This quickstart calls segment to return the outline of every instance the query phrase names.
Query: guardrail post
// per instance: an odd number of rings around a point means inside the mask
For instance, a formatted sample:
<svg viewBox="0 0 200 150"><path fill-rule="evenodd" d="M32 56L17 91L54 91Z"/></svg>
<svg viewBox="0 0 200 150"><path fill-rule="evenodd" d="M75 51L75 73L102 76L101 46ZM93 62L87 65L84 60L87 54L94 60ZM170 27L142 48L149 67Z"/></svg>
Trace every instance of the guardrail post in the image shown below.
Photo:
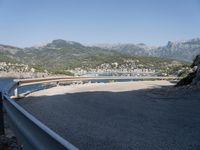
<svg viewBox="0 0 200 150"><path fill-rule="evenodd" d="M58 85L60 84L58 80L56 83L56 86L60 86Z"/></svg>
<svg viewBox="0 0 200 150"><path fill-rule="evenodd" d="M19 97L18 88L15 88L14 93L14 95L17 99Z"/></svg>
<svg viewBox="0 0 200 150"><path fill-rule="evenodd" d="M3 107L3 101L2 92L0 92L0 135L4 135L5 134L4 127L4 120Z"/></svg>

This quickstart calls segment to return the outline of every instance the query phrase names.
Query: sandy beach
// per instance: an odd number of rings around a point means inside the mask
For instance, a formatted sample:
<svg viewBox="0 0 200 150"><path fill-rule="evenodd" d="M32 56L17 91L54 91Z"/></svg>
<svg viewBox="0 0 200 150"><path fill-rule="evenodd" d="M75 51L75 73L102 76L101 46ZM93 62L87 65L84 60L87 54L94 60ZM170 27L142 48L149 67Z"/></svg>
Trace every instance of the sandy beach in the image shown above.
<svg viewBox="0 0 200 150"><path fill-rule="evenodd" d="M165 150L174 149L178 150L199 149L200 147L199 140L200 142L200 94L199 89L187 88L173 88L174 83L167 81L138 81L136 82L102 83L86 84L82 85L60 86L32 93L29 96L17 102L21 105L49 127L65 138L70 142L82 150L103 150L112 149L119 150L123 149L128 150L136 149L141 150L161 150L159 149Z"/></svg>

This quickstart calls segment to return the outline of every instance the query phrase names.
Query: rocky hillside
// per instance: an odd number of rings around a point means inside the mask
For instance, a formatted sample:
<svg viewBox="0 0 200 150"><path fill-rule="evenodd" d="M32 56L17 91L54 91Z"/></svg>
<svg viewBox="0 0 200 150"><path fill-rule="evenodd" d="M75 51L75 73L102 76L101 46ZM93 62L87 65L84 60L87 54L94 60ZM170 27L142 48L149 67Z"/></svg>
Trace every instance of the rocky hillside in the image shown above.
<svg viewBox="0 0 200 150"><path fill-rule="evenodd" d="M178 82L176 86L180 86L189 85L200 87L200 55L197 55L193 62L191 66L191 70L189 74L184 78Z"/></svg>
<svg viewBox="0 0 200 150"><path fill-rule="evenodd" d="M34 65L43 66L41 67L47 68L51 70L56 70L57 68L64 69L70 69L72 68L85 66L92 67L102 63L111 60L109 59L113 59L121 57L121 54L115 52L109 51L96 47L87 47L82 45L82 44L75 42L60 40L55 40L50 43L44 46L40 47L33 47L24 49L23 52L21 51L17 54L21 59L22 60L30 63Z"/></svg>
<svg viewBox="0 0 200 150"><path fill-rule="evenodd" d="M191 67L193 67L193 69L195 73L195 75L192 81L193 86L194 85L198 85L196 86L200 87L200 55L197 55L196 58L195 58L193 63Z"/></svg>
<svg viewBox="0 0 200 150"><path fill-rule="evenodd" d="M157 47L150 47L144 44L145 43L141 43L139 44L98 44L95 46L99 47L109 50L113 50L121 53L134 55L143 56L149 56L151 55L151 51Z"/></svg>
<svg viewBox="0 0 200 150"><path fill-rule="evenodd" d="M143 56L149 56L165 58L178 59L176 60L192 61L195 57L196 55L200 54L200 38L195 38L197 39L190 39L192 40L173 42L169 41L165 46L155 47L151 47L144 44L116 44L112 45L106 44L96 45L99 47L104 48L110 50L112 50L126 54L136 55Z"/></svg>
<svg viewBox="0 0 200 150"><path fill-rule="evenodd" d="M191 61L195 58L196 55L200 54L200 40L198 37L197 39L187 40L189 41L175 42L168 42L168 44L166 46L160 47L156 49L154 49L152 55L159 57L171 58L175 59Z"/></svg>

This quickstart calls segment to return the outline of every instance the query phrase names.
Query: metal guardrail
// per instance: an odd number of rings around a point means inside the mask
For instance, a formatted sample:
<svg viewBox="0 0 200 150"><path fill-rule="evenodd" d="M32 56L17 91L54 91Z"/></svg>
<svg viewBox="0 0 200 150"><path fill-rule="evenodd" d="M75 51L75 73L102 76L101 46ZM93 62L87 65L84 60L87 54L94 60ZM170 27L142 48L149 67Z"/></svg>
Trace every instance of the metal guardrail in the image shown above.
<svg viewBox="0 0 200 150"><path fill-rule="evenodd" d="M45 78L29 79L24 79L16 80L14 81L18 82L19 86L24 85L28 85L40 83L56 82L69 81L79 81L96 80L116 80L131 79L129 80L134 79L151 79L166 80L170 79L174 80L175 79L180 79L177 77L129 77L123 76L125 77L111 76L112 77L107 76L105 76L100 77L63 77L57 78L59 77L55 78Z"/></svg>
<svg viewBox="0 0 200 150"><path fill-rule="evenodd" d="M56 83L58 85L62 82L69 82L86 81L105 80L112 80L110 81L117 80L122 80L126 79L133 80L176 80L180 78L174 77L141 77L143 78L137 77L138 78L132 77L116 77L118 76L110 77L109 76L105 77L101 76L103 77L65 77L47 78L29 79L25 79L15 80L17 83L17 85L13 87L14 94L14 98L18 98L20 97L18 93L18 87L21 86L31 85L35 84L48 83Z"/></svg>
<svg viewBox="0 0 200 150"><path fill-rule="evenodd" d="M4 119L3 110L3 106L2 93L0 93L0 135L4 135L5 134L4 129Z"/></svg>
<svg viewBox="0 0 200 150"><path fill-rule="evenodd" d="M66 140L64 139L42 123L32 115L19 105L14 101L16 100L11 99L9 95L10 92L15 91L15 96L19 97L18 93L18 89L17 91L18 86L28 85L40 83L44 83L57 82L55 83L64 82L82 81L93 80L105 80L105 79L109 80L113 80L120 79L116 77L113 78L105 77L66 77L62 78L46 78L34 79L18 80L14 82L14 84L0 94L0 135L4 134L3 113L3 107L6 112L8 117L9 117L11 124L10 124L12 128L15 132L20 141L23 145L23 149L28 150L78 150L78 148L73 145ZM167 78L163 77L165 78L157 78L160 79L174 79L173 77L171 78Z"/></svg>
<svg viewBox="0 0 200 150"><path fill-rule="evenodd" d="M11 89L15 89L17 85L19 85L18 81L12 85L12 86L1 93L0 102L0 122L1 120L0 127L0 135L4 134L2 105L5 111L7 116L8 116L11 127L14 131L16 135L20 142L23 146L23 149L28 150L78 150L78 148L71 144L71 143L64 139L41 122L32 115L19 105L12 99L9 97L9 93Z"/></svg>

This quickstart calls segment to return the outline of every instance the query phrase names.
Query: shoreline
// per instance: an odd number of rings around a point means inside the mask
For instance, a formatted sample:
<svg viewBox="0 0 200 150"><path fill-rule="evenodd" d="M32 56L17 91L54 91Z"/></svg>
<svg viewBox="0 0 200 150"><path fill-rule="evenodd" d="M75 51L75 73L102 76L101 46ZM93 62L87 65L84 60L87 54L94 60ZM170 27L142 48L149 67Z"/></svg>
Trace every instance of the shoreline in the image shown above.
<svg viewBox="0 0 200 150"><path fill-rule="evenodd" d="M95 83L77 84L73 85L73 84L66 86L60 86L54 87L47 89L41 90L31 93L27 96L25 97L40 96L48 96L60 94L72 93L87 92L103 91L118 92L131 91L145 89L149 89L158 88L164 86L172 86L176 84L166 80L156 80L154 81L137 81L119 82L101 83Z"/></svg>

